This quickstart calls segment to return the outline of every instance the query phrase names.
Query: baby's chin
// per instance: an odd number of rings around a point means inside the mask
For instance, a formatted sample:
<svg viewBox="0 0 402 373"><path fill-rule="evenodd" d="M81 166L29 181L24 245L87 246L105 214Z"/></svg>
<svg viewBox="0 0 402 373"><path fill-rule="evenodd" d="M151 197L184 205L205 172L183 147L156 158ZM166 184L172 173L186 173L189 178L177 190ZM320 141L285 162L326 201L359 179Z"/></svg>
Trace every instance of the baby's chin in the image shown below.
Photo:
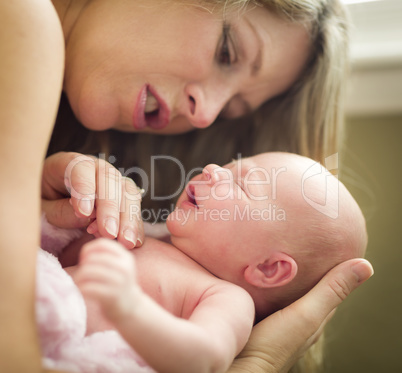
<svg viewBox="0 0 402 373"><path fill-rule="evenodd" d="M179 208L174 209L169 215L166 220L166 226L172 238L175 237L185 237L189 235L194 228L193 225L189 219L189 211L185 209Z"/></svg>
<svg viewBox="0 0 402 373"><path fill-rule="evenodd" d="M168 216L166 220L166 226L169 232L172 237L176 235L178 233L178 229L177 225L179 225L179 222L177 222L174 216L175 210L176 212L177 206Z"/></svg>

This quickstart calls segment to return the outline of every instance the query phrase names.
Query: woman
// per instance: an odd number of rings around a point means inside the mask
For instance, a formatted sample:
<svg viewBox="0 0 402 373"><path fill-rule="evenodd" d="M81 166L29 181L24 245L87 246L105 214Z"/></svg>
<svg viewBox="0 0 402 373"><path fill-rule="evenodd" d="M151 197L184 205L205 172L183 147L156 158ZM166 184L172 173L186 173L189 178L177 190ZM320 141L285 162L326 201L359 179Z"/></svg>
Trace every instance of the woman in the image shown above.
<svg viewBox="0 0 402 373"><path fill-rule="evenodd" d="M152 184L157 196L177 195L181 180L178 166L173 162L161 162L151 165L151 155L165 154L177 158L187 171L211 163L225 164L240 153L244 156L275 150L297 152L324 162L325 158L337 152L343 123L342 96L346 69L347 27L344 12L338 1L252 1L246 8L247 1L187 1L185 8L176 1L166 1L153 7L152 2L131 1L131 11L114 5L106 21L100 13L105 6L87 6L81 14L81 22L72 22L65 7L57 7L63 23L66 40L66 70L61 108L48 154L63 150L97 154L101 151L116 156L115 167L139 166L150 176L152 165L157 167L158 180ZM143 199L143 207L152 209L171 208L173 200L151 200L149 192ZM133 117L137 103L142 100L144 104L140 117ZM130 29L123 34L124 16L129 19ZM251 74L257 62L261 62L259 74ZM140 177L133 174L134 181L141 183ZM218 115L217 125L209 126Z"/></svg>
<svg viewBox="0 0 402 373"><path fill-rule="evenodd" d="M173 133L209 126L218 115L234 117L247 114L276 95L288 109L289 116L284 123L291 123L270 136L278 148L296 151L321 158L333 152L333 134L338 131L337 112L329 110L338 95L338 88L327 90L325 86L339 79L333 75L317 86L309 76L325 75L326 64L314 62L320 59L332 61L337 51L319 57L313 53L326 28L286 22L280 18L289 13L296 21L304 18L300 14L278 1L269 8L252 8L246 17L229 3L188 1L184 5L177 2L135 1L54 1L53 5L47 0L16 0L0 4L0 96L1 150L2 154L0 196L2 230L0 283L8 285L0 288L1 308L0 370L9 372L42 371L34 319L34 267L39 228L39 205L41 166L49 141L64 79L64 89L75 114L90 131L112 129ZM259 324L242 358L233 369L257 370L255 364L265 371L286 371L311 344L329 314L339 302L333 283L346 283L346 294L370 276L370 266L364 262L342 264L305 299ZM203 89L183 78L181 69L167 75L166 86L181 87L180 93L162 88L161 93L146 81L137 80L129 73L134 64L141 63L142 75L149 71L157 81L161 77L154 68L159 59L165 61L167 67L180 66L181 51L197 52L189 47L193 44L204 53L193 59ZM262 121L256 121L252 128L254 139L247 147L256 152L269 144L260 145ZM178 35L187 35L186 42L175 43L174 53L161 57L159 52L164 44L177 39ZM141 46L137 60L131 52L144 40L144 48L151 43L157 53L148 55ZM334 10L329 6L318 12L313 19L320 20ZM320 102L306 102L306 91L320 97ZM240 30L242 26L249 33L244 36L234 36L233 30ZM244 52L236 47L243 37L247 40ZM210 94L217 92L204 106L207 89ZM130 25L140 25L133 34L127 31ZM265 28L268 21L277 23L278 28ZM279 127L279 123L274 120L268 130ZM311 306L322 311L310 315ZM212 62L207 68L201 63L205 59ZM287 334L290 326L299 333ZM274 41L292 42L291 47ZM210 5L222 5L211 12ZM278 9L283 9L281 17L274 12ZM352 268L358 271L358 278L353 276ZM242 68L235 64L239 61L245 61ZM306 119L312 120L315 124L307 126ZM260 56L261 45L267 51ZM226 8L225 17L218 11ZM272 115L284 116L275 110ZM231 147L236 141L226 141ZM275 39L281 28L282 36ZM266 340L266 333L272 340ZM316 30L320 30L312 40Z"/></svg>

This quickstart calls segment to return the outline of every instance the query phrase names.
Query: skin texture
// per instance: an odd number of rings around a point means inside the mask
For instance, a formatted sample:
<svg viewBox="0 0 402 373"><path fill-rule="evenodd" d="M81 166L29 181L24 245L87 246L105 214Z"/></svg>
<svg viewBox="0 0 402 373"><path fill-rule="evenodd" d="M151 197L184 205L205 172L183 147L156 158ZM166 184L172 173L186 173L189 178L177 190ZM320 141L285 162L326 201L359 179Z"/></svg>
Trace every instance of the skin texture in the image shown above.
<svg viewBox="0 0 402 373"><path fill-rule="evenodd" d="M42 210L46 215L49 222L56 226L64 228L86 228L89 233L97 237L115 238L127 248L140 247L144 239L143 225L139 213L141 206L141 193L132 180L122 176L120 172L109 163L104 160L75 153L57 153L47 158L44 164L42 183Z"/></svg>
<svg viewBox="0 0 402 373"><path fill-rule="evenodd" d="M213 164L206 166L201 174L192 179L179 199L174 212L168 217L167 226L171 233L171 241L175 246L218 277L239 285L249 291L257 306L257 319L260 320L279 308L286 306L306 292L331 268L345 260L364 256L367 243L365 220L356 202L344 186L324 168L311 178L309 172L318 163L308 158L288 153L266 153L236 161L222 167ZM335 218L328 216L334 211L338 212ZM317 202L319 208L311 205L311 201Z"/></svg>
<svg viewBox="0 0 402 373"><path fill-rule="evenodd" d="M365 222L356 203L343 185L327 171L316 174L314 180L303 178L316 162L310 159L289 153L267 153L233 162L223 167L209 165L204 168L202 174L190 181L168 223L168 227L175 233L171 237L173 245L147 238L142 249L130 253L111 240L96 240L83 246L78 267L66 268L86 299L88 314L87 334L116 328L139 354L156 370L178 372L191 366L192 371L225 371L234 357L243 347L253 325L255 310L259 321L278 308L278 296L286 304L294 301L294 287L304 287L304 293L312 287L310 278L320 277L338 263L326 252L332 249L319 241L319 233L331 238L333 229L346 239L336 244L336 261L345 260L364 253L366 243ZM278 222L263 215L270 203L274 203L286 214ZM307 203L300 187L308 183L302 191L315 201L319 201L323 191L326 192L325 209L317 210ZM314 226L311 240L303 240L308 223ZM324 215L337 207L341 210L335 221ZM251 214L240 217L248 206ZM317 240L318 251L309 245ZM166 340L177 340L166 347ZM297 277L298 269L307 268ZM309 259L309 255L314 255L314 263ZM186 221L180 218L187 213Z"/></svg>
<svg viewBox="0 0 402 373"><path fill-rule="evenodd" d="M143 248L130 253L111 240L96 240L83 246L78 267L69 271L84 296L100 306L100 310L88 307L88 333L110 329L110 325L98 321L102 314L117 329L137 352L156 370L167 372L187 371L190 365L193 372L212 371L226 371L230 363L243 347L253 325L255 303L259 320L270 314L278 296L288 303L294 301L287 285L307 281L302 277L295 278L299 267L307 266L304 276L321 276L336 264L324 245L315 253L310 246L303 247L304 242L297 236L302 232L305 236L305 224L311 224L324 236L331 236L332 220L326 220L322 210L317 211L305 202L299 190L303 177L315 162L304 157L288 153L266 153L227 165L224 169L216 165L206 165L201 176L189 184L176 212L187 210L190 218L185 222L171 218L168 226L176 231L172 241L176 246L151 239L146 240ZM318 201L322 186L328 189L326 208L331 212L337 203L342 208L336 224L337 233L350 239L354 245L337 244L337 256L346 259L355 256L357 246L364 252L366 241L364 220L352 197L342 186L338 189L334 187L339 181L328 172L319 175L308 195ZM268 207L268 199L286 211L286 217L279 226L257 214ZM243 208L250 206L253 218L236 218L236 208ZM225 218L213 216L212 212L228 212ZM306 253L313 254L316 261L310 262Z"/></svg>
<svg viewBox="0 0 402 373"><path fill-rule="evenodd" d="M144 85L148 84L167 105L170 122L168 126L158 130L147 127L141 131L160 133L176 133L209 126L222 110L225 117L236 117L257 108L264 102L289 88L301 72L307 60L310 48L307 30L302 26L287 23L264 8L250 7L241 12L235 11L224 16L218 11L212 13L199 7L178 5L173 2L137 1L132 2L99 0L89 3L78 12L73 10L85 3L75 0L65 13L63 26L66 40L66 67L64 87L73 110L79 120L88 128L98 130L113 128L133 132L133 114ZM257 58L260 48L261 56Z"/></svg>
<svg viewBox="0 0 402 373"><path fill-rule="evenodd" d="M229 369L227 373L286 373L296 362L319 338L325 325L332 317L336 309L352 292L373 275L373 267L364 259L354 259L345 262L332 269L308 294L290 306L265 319L254 327L248 343ZM59 372L46 370L47 373L57 373Z"/></svg>
<svg viewBox="0 0 402 373"><path fill-rule="evenodd" d="M250 342L241 358L237 360L231 369L238 372L246 371L252 367L253 371L262 368L267 369L262 371L272 372L283 371L281 367L289 367L316 340L321 332L323 326L327 320L328 316L333 310L334 304L337 304L343 300L351 290L355 288L372 274L372 269L368 262L361 259L355 259L342 264L338 267L322 280L312 292L315 296L309 294L300 301L261 322L258 327L253 329ZM249 163L243 168L236 168L236 164L228 164L224 170L215 165L210 165L206 167L201 177L204 178L204 183L213 185L219 181L211 179L218 173L212 170L219 170L227 176L229 171L235 173L237 169L241 171L245 183L250 181L248 193L255 198L260 197L266 193L266 189L261 190L262 187L266 188L266 185L253 184L261 179L261 167L256 163ZM116 274L110 277L106 268L94 272L106 279L105 284L109 291L105 291L89 287L84 290L90 293L94 291L101 295L105 300L106 307L109 309L110 304L118 305L122 303L116 301L110 302L108 294L114 297L120 292L114 290L110 291L110 285L109 281L111 278L118 279L121 275L125 273L127 268L124 264L122 269L118 264ZM276 325L271 323L271 318L281 325L284 322L294 325L297 329L292 329L292 333L286 335L292 335L292 341L284 341L282 335L280 341L288 346L289 355L277 354L275 348L279 348L277 342L271 340L270 335L266 334L271 332L277 336ZM89 264L91 264L91 256L96 265L104 265L105 262L99 254L107 245L98 246L93 244L86 251L87 253L92 251L92 255L85 254L84 257L89 258ZM124 326L120 326L126 337L130 338L128 325L133 325L134 330L137 323L132 320L127 324L123 322ZM299 330L299 334L305 336L305 341L298 340L297 345L293 345L294 336L295 330ZM290 320L295 317L300 313L305 320L310 320L308 324L304 323L300 323L300 320ZM251 165L254 171L247 180L244 173ZM311 319L311 315L316 315L318 314L309 307L317 307L320 311L320 317ZM203 256L201 262L205 265L210 265L208 258L211 254ZM259 359L253 360L252 356L258 356L260 355L264 356L264 364L260 365ZM70 159L68 154L61 154L56 160L60 161L63 157ZM318 297L322 296L328 300L322 305ZM177 311L177 305L175 301L172 310L173 313ZM278 359L280 366L270 364ZM52 169L53 171L61 170L53 164ZM146 302L146 309L155 307ZM106 262L108 267L112 260L107 258ZM142 269L147 266L142 262L139 268ZM219 256L220 252L213 252L212 255ZM124 275L122 283L127 284ZM115 315L115 310L104 312L106 313L111 312ZM288 324L283 324L284 329L288 328ZM213 242L215 241L212 235L209 239ZM144 248L143 252L148 253L148 249ZM90 277L93 277L93 273L90 269ZM95 313L99 314L99 310L95 308ZM268 339L270 341L268 345L264 342ZM231 257L232 263L237 259ZM110 328L110 324L107 324L106 329ZM256 201L256 207L261 202ZM47 162L54 162L54 160L47 160ZM146 280L143 284L150 284ZM224 187L227 188L228 184L226 182ZM123 260L122 263L127 263L127 260ZM127 295L122 297L127 300ZM60 165L66 165L62 161ZM210 179L208 176L209 172L211 175ZM114 317L112 314L111 318L113 321ZM140 277L147 277L144 274ZM120 323L115 321L117 326ZM132 278L131 274L127 278ZM179 307L180 311L184 307ZM139 334L133 332L135 336ZM248 229L253 228L249 225ZM183 199L179 203L183 203ZM325 320L321 318L325 316ZM99 324L95 329L99 328ZM247 256L250 256L247 251ZM88 270L86 266L83 267ZM85 287L85 281L83 281Z"/></svg>
<svg viewBox="0 0 402 373"><path fill-rule="evenodd" d="M182 6L173 2L139 1L128 2L120 0L112 2L104 0L89 1L74 0L70 1L53 1L61 21L66 42L66 64L63 88L77 117L87 127L94 130L115 129L134 132L133 115L144 85L149 85L168 106L170 124L162 129L144 128L138 131L161 133L176 133L209 126L223 109L223 116L235 117L257 107L266 100L286 90L296 80L307 60L310 48L307 30L301 26L288 23L262 8L251 7L241 12L234 11L225 15L225 22L220 11L214 13L192 6ZM98 182L105 174L105 169L115 171L104 161L88 174L84 161L72 167L78 180L71 201L73 210L63 203L53 204L54 194L43 189L43 210L49 215L51 224L86 227L89 218L96 218L88 228L88 232L111 238L116 238L128 248L139 247L144 239L142 221L125 210L113 198L97 199L93 198L105 182ZM60 195L71 189L73 174L69 173L56 180L49 180ZM131 188L116 170L116 184ZM79 205L87 204L87 212ZM135 208L140 211L140 199ZM71 219L75 213L79 220Z"/></svg>
<svg viewBox="0 0 402 373"><path fill-rule="evenodd" d="M1 2L0 7L0 95L0 154L1 158L0 167L2 178L0 185L1 227L0 260L0 295L2 300L0 308L1 333L0 342L0 371L9 372L41 372L40 353L36 333L34 311L34 296L36 249L39 242L40 190L41 166L55 117L61 88L64 54L62 35L56 13L49 2L39 1L16 1L10 2Z"/></svg>
<svg viewBox="0 0 402 373"><path fill-rule="evenodd" d="M207 271L171 245L151 238L147 238L142 249L129 252L113 241L102 239L92 241L83 247L78 268L71 268L73 278L80 289L88 305L88 333L108 329L117 329L131 346L157 371L168 372L187 372L190 366L192 372L226 371L247 340L253 325L254 313L253 302L249 294L240 288L214 277ZM91 308L91 300L101 309ZM107 324L102 321L102 315L106 316Z"/></svg>
<svg viewBox="0 0 402 373"><path fill-rule="evenodd" d="M2 302L0 309L0 318L2 330L0 341L0 371L11 372L42 372L34 319L34 273L36 248L39 242L39 230L41 165L54 121L62 86L65 42L57 16L49 1L15 0L0 3L0 26L1 30L0 53L0 72L1 132L0 141L1 157L8 162L1 162L0 171L3 176L0 193L2 239L0 252L1 274L0 281L9 285L0 289ZM366 262L351 261L344 264L328 275L327 280L320 283L316 291L288 310L286 320L279 317L264 320L259 333L253 333L247 351L249 358L239 361L235 371L251 371L258 372L261 367L271 372L284 371L311 345L313 339L307 338L319 332L327 317L340 302L372 274L371 266ZM82 10L75 2L57 1L63 7L56 9L63 24L65 37L74 24L75 17ZM276 333L267 333L267 336L275 335L275 340L260 337L273 326ZM285 341L286 337L294 334L301 337ZM71 13L66 11L65 5L70 6ZM278 356L278 351L287 352ZM290 344L292 348L282 349ZM353 275L357 271L358 279ZM268 363L274 361L275 365Z"/></svg>

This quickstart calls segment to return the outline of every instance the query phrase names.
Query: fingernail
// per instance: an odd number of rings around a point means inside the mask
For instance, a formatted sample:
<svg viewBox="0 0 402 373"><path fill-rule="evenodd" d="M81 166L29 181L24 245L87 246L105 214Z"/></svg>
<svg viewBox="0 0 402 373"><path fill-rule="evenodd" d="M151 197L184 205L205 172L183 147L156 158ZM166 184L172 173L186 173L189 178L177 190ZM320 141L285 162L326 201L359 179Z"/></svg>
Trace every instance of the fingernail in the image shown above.
<svg viewBox="0 0 402 373"><path fill-rule="evenodd" d="M141 247L143 243L141 239L139 237L137 240L136 247Z"/></svg>
<svg viewBox="0 0 402 373"><path fill-rule="evenodd" d="M81 199L78 205L78 208L81 213L86 216L88 216L91 214L92 210L92 205L90 200L86 198L82 198L84 199Z"/></svg>
<svg viewBox="0 0 402 373"><path fill-rule="evenodd" d="M108 218L105 222L105 228L107 232L115 238L117 237L117 223L115 219L113 218Z"/></svg>
<svg viewBox="0 0 402 373"><path fill-rule="evenodd" d="M68 178L65 178L64 181L65 186L68 191L70 192L71 190L71 184Z"/></svg>
<svg viewBox="0 0 402 373"><path fill-rule="evenodd" d="M135 246L135 236L133 231L129 229L126 229L123 234L124 238L129 242L132 243L133 247Z"/></svg>
<svg viewBox="0 0 402 373"><path fill-rule="evenodd" d="M352 271L355 275L358 283L362 282L366 280L371 277L374 273L373 267L372 266L368 261L364 260L352 266Z"/></svg>

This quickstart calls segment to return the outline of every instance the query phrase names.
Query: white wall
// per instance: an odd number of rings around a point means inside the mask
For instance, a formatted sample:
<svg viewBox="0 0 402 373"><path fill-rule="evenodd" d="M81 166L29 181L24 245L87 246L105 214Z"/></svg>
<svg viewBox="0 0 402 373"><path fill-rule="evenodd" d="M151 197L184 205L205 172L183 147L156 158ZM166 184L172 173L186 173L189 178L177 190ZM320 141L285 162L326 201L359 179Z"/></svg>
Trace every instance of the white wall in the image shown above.
<svg viewBox="0 0 402 373"><path fill-rule="evenodd" d="M382 0L378 1L361 2L348 5L353 23L351 48L352 66L352 74L349 87L347 101L347 113L352 116L393 114L402 113L402 0Z"/></svg>

